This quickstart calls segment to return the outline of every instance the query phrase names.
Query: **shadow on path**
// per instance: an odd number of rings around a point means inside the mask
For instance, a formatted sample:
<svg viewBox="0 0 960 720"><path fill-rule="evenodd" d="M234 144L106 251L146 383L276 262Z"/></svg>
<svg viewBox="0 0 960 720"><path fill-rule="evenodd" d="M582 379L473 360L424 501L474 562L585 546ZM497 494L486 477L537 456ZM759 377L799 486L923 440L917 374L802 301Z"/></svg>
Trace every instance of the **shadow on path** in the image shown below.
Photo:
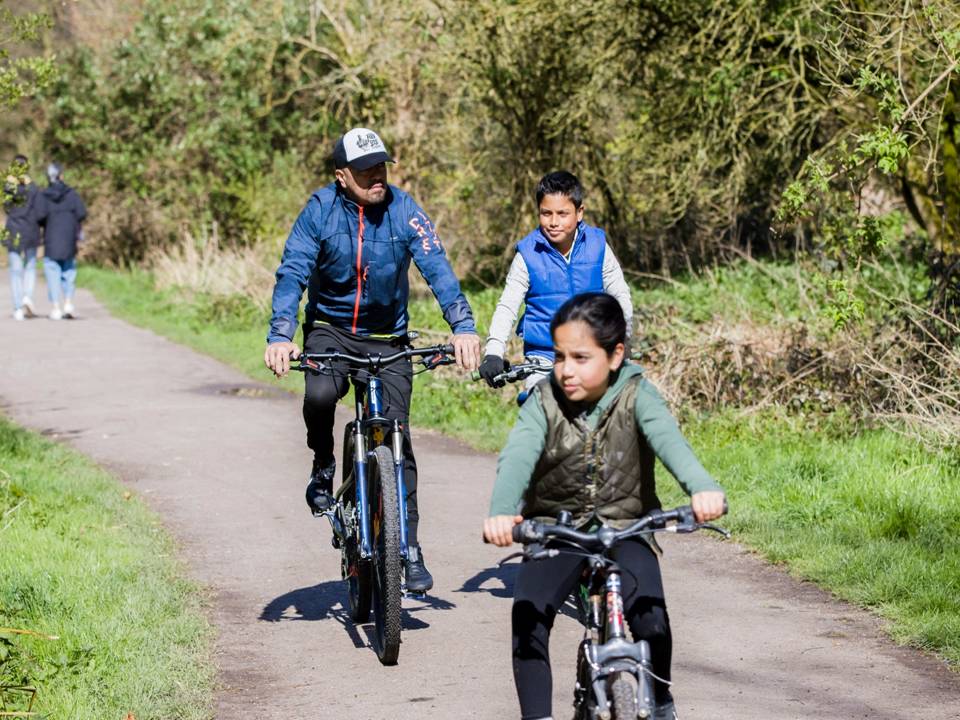
<svg viewBox="0 0 960 720"><path fill-rule="evenodd" d="M521 563L508 563L501 566L496 566L485 569L465 581L462 586L454 591L466 593L487 593L496 598L513 599L516 576ZM579 621L579 617L572 594L558 612L563 615Z"/></svg>
<svg viewBox="0 0 960 720"><path fill-rule="evenodd" d="M373 618L372 613L368 623L355 623L349 616L349 600L345 583L341 579L292 590L273 599L262 609L259 620L270 622L293 621L319 621L331 619L342 625L357 648L370 646ZM403 607L402 630L419 630L429 628L430 624L416 615L424 611L453 609L457 605L438 597L429 595L404 601L417 603L414 607ZM358 631L362 627L367 637L366 641Z"/></svg>
<svg viewBox="0 0 960 720"><path fill-rule="evenodd" d="M512 598L513 594L516 575L520 565L519 563L509 563L501 566L496 566L484 569L472 577L464 581L463 585L453 592L472 593L486 593L498 598Z"/></svg>

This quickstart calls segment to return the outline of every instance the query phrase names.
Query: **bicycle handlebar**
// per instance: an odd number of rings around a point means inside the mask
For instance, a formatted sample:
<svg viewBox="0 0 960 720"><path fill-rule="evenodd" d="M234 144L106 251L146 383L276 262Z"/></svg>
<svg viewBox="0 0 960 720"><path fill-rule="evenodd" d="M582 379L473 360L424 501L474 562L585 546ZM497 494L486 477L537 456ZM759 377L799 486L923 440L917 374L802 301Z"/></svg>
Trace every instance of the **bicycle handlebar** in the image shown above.
<svg viewBox="0 0 960 720"><path fill-rule="evenodd" d="M418 357L425 358L424 363L430 369L442 364L451 364L457 361L451 356L456 353L453 344L445 344L419 348L405 348L389 355L368 355L363 357L337 351L333 351L317 353L302 353L299 357L300 365L290 368L299 371L319 371L325 369L323 361L342 361L359 368L383 368L400 360Z"/></svg>
<svg viewBox="0 0 960 720"><path fill-rule="evenodd" d="M523 379L537 372L548 372L550 368L534 363L523 363L510 366L507 370L493 377L493 382L513 383ZM478 381L483 379L479 372L476 370L471 372L471 380Z"/></svg>
<svg viewBox="0 0 960 720"><path fill-rule="evenodd" d="M553 538L570 541L588 550L608 549L623 540L648 531L666 529L668 523L675 522L674 531L680 533L690 533L702 528L716 531L728 537L729 533L721 528L705 523L697 523L691 506L686 505L669 510L654 510L624 529L618 530L605 526L599 528L593 532L584 532L565 525L551 524L530 520L525 520L513 528L512 533L514 542L525 544L539 543ZM724 513L728 512L725 502Z"/></svg>

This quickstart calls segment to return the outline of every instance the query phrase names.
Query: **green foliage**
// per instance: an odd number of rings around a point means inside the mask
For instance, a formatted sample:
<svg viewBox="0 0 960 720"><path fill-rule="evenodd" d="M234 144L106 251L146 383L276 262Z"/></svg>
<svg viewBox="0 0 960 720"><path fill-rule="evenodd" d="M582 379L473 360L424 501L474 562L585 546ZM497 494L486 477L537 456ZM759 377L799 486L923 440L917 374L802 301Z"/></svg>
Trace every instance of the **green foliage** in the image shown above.
<svg viewBox="0 0 960 720"><path fill-rule="evenodd" d="M909 152L906 135L884 126L878 126L872 131L862 136L855 151L858 157L865 161L872 161L881 172L891 175L898 171ZM900 113L891 113L895 116Z"/></svg>
<svg viewBox="0 0 960 720"><path fill-rule="evenodd" d="M200 720L209 717L212 685L208 662L210 632L197 599L197 589L183 579L183 569L171 560L172 541L158 530L158 520L108 476L75 453L0 420L0 615L0 685L30 685L38 689L33 711L44 717L126 717L128 713L143 719L179 718ZM5 711L26 711L30 699L29 694L4 691Z"/></svg>
<svg viewBox="0 0 960 720"><path fill-rule="evenodd" d="M837 276L830 277L820 276L815 276L819 286L826 296L826 301L823 306L822 311L830 320L835 329L842 329L853 323L864 319L864 301L855 295L846 278Z"/></svg>
<svg viewBox="0 0 960 720"><path fill-rule="evenodd" d="M50 85L57 76L57 66L54 58L20 53L11 50L11 46L15 47L35 43L52 25L51 19L46 13L15 12L6 7L6 0L0 0L0 106L12 108L25 98L33 96Z"/></svg>

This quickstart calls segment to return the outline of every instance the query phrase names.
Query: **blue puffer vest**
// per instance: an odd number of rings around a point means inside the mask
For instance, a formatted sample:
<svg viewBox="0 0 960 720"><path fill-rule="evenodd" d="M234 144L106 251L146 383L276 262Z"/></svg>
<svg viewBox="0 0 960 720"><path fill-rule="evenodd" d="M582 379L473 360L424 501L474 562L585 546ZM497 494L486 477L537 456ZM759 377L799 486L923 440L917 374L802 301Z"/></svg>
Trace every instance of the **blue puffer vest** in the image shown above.
<svg viewBox="0 0 960 720"><path fill-rule="evenodd" d="M602 274L606 244L605 231L581 222L573 245L569 262L551 244L537 228L518 243L517 250L525 262L528 271L529 285L525 300L526 310L518 326L518 334L524 338L524 354L540 355L552 359L554 354L550 328L552 318L563 302L577 294L604 291Z"/></svg>

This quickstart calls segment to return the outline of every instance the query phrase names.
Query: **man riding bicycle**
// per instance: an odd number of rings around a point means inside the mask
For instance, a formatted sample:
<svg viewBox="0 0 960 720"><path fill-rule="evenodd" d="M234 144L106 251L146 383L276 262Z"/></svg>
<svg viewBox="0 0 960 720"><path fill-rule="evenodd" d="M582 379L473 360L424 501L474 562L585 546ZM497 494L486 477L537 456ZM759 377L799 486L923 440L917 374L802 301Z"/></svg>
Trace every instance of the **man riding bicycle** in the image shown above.
<svg viewBox="0 0 960 720"><path fill-rule="evenodd" d="M377 133L365 128L354 128L340 137L333 151L336 181L314 192L298 217L286 241L273 292L272 313L264 362L278 377L285 376L301 351L294 341L298 308L305 287L308 293L303 329L305 353L336 350L355 355L390 353L407 344L409 284L408 270L411 258L433 292L452 331L457 364L467 372L479 366L480 340L476 333L472 312L429 218L408 193L388 184L386 162L394 162ZM315 515L331 507L335 467L333 432L335 404L349 389L348 379L340 374L306 374L303 414L307 430L307 443L315 455L306 493L307 504ZM407 362L382 375L386 417L399 419L403 427L409 551L405 569L407 590L422 593L432 588L433 580L425 565L418 541L417 471L410 438L408 421L412 384L412 365Z"/></svg>

